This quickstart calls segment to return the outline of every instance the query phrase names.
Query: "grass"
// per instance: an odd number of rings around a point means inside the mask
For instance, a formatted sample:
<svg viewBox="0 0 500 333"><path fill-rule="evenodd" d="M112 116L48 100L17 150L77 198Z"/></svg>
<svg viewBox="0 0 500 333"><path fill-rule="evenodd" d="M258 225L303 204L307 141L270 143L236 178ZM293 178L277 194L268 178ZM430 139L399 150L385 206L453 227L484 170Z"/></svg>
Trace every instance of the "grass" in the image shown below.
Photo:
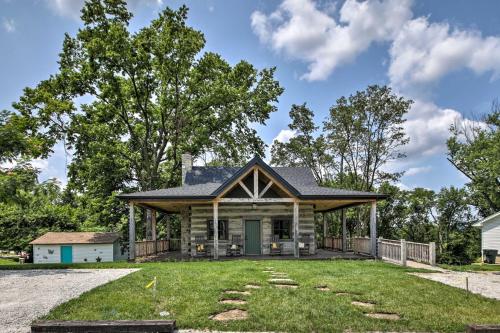
<svg viewBox="0 0 500 333"><path fill-rule="evenodd" d="M440 267L451 270L458 271L500 271L500 264L493 264L473 263L475 264L465 265L449 265L441 264Z"/></svg>
<svg viewBox="0 0 500 333"><path fill-rule="evenodd" d="M0 257L0 267L7 265L10 266L18 265L18 263L17 258L12 258Z"/></svg>
<svg viewBox="0 0 500 333"><path fill-rule="evenodd" d="M141 264L131 263L125 261L94 263L85 263L63 264L59 263L43 264L34 264L30 263L24 264L20 264L16 261L8 261L2 262L2 258L0 258L0 270L19 270L42 269L87 269L110 268L121 268L142 267Z"/></svg>
<svg viewBox="0 0 500 333"><path fill-rule="evenodd" d="M174 318L180 328L203 328L232 331L340 332L345 330L360 331L432 331L449 332L464 331L465 325L471 323L500 324L500 302L469 293L462 290L406 274L409 269L376 261L257 261L239 260L222 262L181 262L140 264L141 270L95 289L52 310L45 319L74 320L160 319ZM273 267L276 272L285 272L300 285L298 289L278 289L268 284L269 274L262 272L266 267ZM263 288L250 290L252 294L247 296L229 295L234 298L245 298L249 303L241 305L218 304L225 289L244 290L245 284L259 284ZM249 319L224 323L212 321L209 316L230 308L248 309ZM398 322L368 318L363 314L367 311L397 313L402 317ZM350 304L354 300L376 303L374 310L361 309ZM156 275L158 283L156 297L151 289L144 288ZM314 288L320 285L327 285L332 291L319 291ZM335 292L349 292L349 296L337 296ZM167 310L171 316L161 317L159 313ZM122 263L128 267L133 264Z"/></svg>

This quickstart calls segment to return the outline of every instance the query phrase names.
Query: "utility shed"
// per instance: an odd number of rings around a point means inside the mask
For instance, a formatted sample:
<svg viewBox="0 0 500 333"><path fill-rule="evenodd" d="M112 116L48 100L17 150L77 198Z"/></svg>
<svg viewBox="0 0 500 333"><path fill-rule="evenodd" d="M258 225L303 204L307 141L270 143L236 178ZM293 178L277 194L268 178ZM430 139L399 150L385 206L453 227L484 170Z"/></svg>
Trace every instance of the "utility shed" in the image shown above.
<svg viewBox="0 0 500 333"><path fill-rule="evenodd" d="M30 243L33 247L33 253L34 263L74 263L97 262L111 262L120 259L122 259L123 255L120 248L119 241L120 234L109 232L48 232Z"/></svg>
<svg viewBox="0 0 500 333"><path fill-rule="evenodd" d="M500 212L491 215L474 225L481 228L481 253L483 253L483 250L497 250L499 255L497 255L496 260L496 264L500 263Z"/></svg>

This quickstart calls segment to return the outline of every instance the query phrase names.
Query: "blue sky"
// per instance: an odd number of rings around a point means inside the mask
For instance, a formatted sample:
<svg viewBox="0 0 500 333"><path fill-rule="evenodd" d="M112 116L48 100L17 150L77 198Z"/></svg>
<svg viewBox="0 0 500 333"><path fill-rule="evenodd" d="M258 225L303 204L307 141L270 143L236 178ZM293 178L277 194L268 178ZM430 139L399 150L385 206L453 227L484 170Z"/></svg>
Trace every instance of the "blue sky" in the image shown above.
<svg viewBox="0 0 500 333"><path fill-rule="evenodd" d="M403 162L391 163L389 169L407 171L399 186L406 188L425 187L437 190L443 186L462 185L465 180L446 160L445 142L449 127L455 120L466 121L488 111L492 102L500 93L500 1L415 1L403 0L333 1L291 0L269 1L200 1L134 0L128 5L134 14L131 29L137 29L148 24L161 8L168 6L176 8L185 2L190 7L189 24L204 32L207 41L206 50L217 52L233 64L244 58L259 68L277 66L277 79L286 90L279 100L278 111L272 115L266 126L257 126L261 137L270 145L275 138L285 140L294 134L287 130L288 114L291 104L306 102L315 111L318 123L325 118L329 107L342 95L348 95L371 84L388 84L399 94L415 100L406 125L411 141L406 149L408 156ZM24 87L32 86L56 72L58 58L64 33L74 34L80 25L78 18L82 0L52 0L18 1L0 0L0 109L11 109L11 103L19 98ZM42 170L41 178L57 177L65 183L65 166L68 158L59 144L49 160L33 162Z"/></svg>

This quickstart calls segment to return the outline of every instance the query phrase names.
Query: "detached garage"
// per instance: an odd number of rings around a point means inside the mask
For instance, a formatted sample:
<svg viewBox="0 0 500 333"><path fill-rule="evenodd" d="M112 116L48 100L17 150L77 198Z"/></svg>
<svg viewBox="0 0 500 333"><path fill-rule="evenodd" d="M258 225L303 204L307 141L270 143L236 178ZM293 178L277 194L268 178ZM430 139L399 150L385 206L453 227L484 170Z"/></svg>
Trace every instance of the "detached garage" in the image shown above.
<svg viewBox="0 0 500 333"><path fill-rule="evenodd" d="M481 228L481 252L483 256L483 262L484 260L484 251L493 250L497 250L496 263L500 265L500 212L498 212L490 216L475 224L474 226Z"/></svg>
<svg viewBox="0 0 500 333"><path fill-rule="evenodd" d="M124 259L119 243L120 234L107 232L49 232L29 243L33 245L33 255L34 263L74 263L97 262L111 262L120 259Z"/></svg>

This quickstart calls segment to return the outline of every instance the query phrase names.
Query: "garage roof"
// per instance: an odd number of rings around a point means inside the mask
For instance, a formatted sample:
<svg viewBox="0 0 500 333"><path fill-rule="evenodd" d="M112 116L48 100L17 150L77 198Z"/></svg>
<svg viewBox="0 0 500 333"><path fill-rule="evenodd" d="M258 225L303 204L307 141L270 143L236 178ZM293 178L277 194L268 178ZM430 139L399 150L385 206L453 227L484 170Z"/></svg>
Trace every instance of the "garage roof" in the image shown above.
<svg viewBox="0 0 500 333"><path fill-rule="evenodd" d="M120 233L106 232L47 232L47 233L36 239L29 244L47 245L52 244L102 244L113 243L120 237Z"/></svg>

